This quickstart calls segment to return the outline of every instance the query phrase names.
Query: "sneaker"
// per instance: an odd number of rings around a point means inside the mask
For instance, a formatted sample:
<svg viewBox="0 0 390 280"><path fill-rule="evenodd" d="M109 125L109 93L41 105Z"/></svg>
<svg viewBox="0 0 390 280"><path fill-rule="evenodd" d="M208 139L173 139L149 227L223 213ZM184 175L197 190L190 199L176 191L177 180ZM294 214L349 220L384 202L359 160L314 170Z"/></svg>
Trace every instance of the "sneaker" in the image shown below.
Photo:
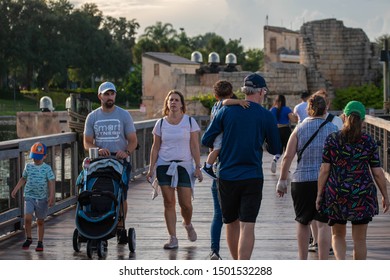
<svg viewBox="0 0 390 280"><path fill-rule="evenodd" d="M318 244L317 243L315 244L310 244L308 250L310 252L317 252L318 248Z"/></svg>
<svg viewBox="0 0 390 280"><path fill-rule="evenodd" d="M213 179L216 180L217 178L213 170L212 166L208 167L206 167L206 163L205 163L201 170L202 170L203 173Z"/></svg>
<svg viewBox="0 0 390 280"><path fill-rule="evenodd" d="M271 164L271 171L272 173L276 173L276 171L277 161L274 159Z"/></svg>
<svg viewBox="0 0 390 280"><path fill-rule="evenodd" d="M170 236L170 238L166 244L165 243L163 249L177 249L178 247L178 241L176 237L174 236Z"/></svg>
<svg viewBox="0 0 390 280"><path fill-rule="evenodd" d="M27 238L23 244L22 247L22 249L26 250L29 249L30 245L32 244L32 240L31 238Z"/></svg>
<svg viewBox="0 0 390 280"><path fill-rule="evenodd" d="M192 224L192 223L188 225L185 225L183 221L183 224L185 228L187 231L187 236L189 241L194 242L197 240L197 235Z"/></svg>
<svg viewBox="0 0 390 280"><path fill-rule="evenodd" d="M222 260L222 259L216 251L211 251L209 255L210 260Z"/></svg>
<svg viewBox="0 0 390 280"><path fill-rule="evenodd" d="M43 243L42 241L38 241L37 248L36 246L35 251L43 251L44 250Z"/></svg>

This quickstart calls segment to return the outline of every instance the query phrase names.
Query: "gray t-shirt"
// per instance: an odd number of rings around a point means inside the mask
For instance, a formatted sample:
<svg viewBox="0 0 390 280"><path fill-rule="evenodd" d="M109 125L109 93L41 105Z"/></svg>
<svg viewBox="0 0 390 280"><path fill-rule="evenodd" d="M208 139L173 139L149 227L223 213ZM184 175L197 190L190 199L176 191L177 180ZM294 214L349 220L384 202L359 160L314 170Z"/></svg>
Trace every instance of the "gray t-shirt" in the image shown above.
<svg viewBox="0 0 390 280"><path fill-rule="evenodd" d="M338 130L336 125L332 123L327 123L320 129L318 133L305 150L299 163L297 163L296 169L292 175L292 182L300 182L317 181L320 167L322 162L322 154L325 140L329 134ZM297 151L301 150L306 143L311 137L314 133L325 120L321 118L317 118L307 117L304 121L296 126L297 132Z"/></svg>
<svg viewBox="0 0 390 280"><path fill-rule="evenodd" d="M127 149L127 140L125 136L136 131L133 120L129 112L119 107L115 106L114 112L106 113L102 111L101 107L93 111L87 116L84 129L84 135L91 136L95 139L95 145L101 148L106 148L110 150L110 152L114 153L118 151Z"/></svg>

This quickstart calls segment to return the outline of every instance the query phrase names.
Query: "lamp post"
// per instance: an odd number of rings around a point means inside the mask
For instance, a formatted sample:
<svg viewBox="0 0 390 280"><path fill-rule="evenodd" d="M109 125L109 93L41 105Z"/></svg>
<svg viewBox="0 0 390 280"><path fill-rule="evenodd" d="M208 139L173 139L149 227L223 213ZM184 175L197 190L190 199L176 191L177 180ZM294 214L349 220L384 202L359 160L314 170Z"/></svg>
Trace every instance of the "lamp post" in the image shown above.
<svg viewBox="0 0 390 280"><path fill-rule="evenodd" d="M13 92L14 106L14 110L16 113L16 94L15 90L16 86L16 82L15 79L14 79L10 78L12 79L8 79L13 82Z"/></svg>

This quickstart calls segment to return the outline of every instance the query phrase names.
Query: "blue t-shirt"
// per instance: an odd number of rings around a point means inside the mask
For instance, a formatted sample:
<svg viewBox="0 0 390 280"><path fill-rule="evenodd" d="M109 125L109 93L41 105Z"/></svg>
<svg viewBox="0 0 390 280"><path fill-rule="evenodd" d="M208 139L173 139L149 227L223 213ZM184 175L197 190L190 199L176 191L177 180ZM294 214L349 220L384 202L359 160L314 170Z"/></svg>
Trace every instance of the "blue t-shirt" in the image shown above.
<svg viewBox="0 0 390 280"><path fill-rule="evenodd" d="M234 181L249 179L263 179L262 161L263 147L265 141L268 145L268 151L272 154L282 153L282 149L279 132L275 120L270 111L255 102L251 102L250 107L245 109L240 106L223 106L217 113L202 137L202 144L208 147L212 147L215 138L222 132L224 133L221 150L219 154L218 175L220 179Z"/></svg>
<svg viewBox="0 0 390 280"><path fill-rule="evenodd" d="M278 108L274 107L270 109L271 112L274 116L277 121L277 124L285 125L290 123L290 121L288 115L293 112L292 111L289 107L285 106L284 105L281 109L280 116L278 120L277 115Z"/></svg>
<svg viewBox="0 0 390 280"><path fill-rule="evenodd" d="M27 163L23 171L22 176L26 181L26 185L24 189L24 197L36 199L46 199L48 196L48 181L55 179L55 176L50 165L43 163L41 165L37 165L34 163Z"/></svg>

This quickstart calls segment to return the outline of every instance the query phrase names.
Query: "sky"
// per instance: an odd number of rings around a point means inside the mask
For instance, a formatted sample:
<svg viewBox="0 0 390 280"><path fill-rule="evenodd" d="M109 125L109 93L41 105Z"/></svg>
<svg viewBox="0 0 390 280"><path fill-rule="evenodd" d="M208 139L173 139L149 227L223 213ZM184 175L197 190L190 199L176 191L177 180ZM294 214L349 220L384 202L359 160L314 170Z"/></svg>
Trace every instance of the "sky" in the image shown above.
<svg viewBox="0 0 390 280"><path fill-rule="evenodd" d="M317 20L332 18L343 21L345 27L362 29L371 41L385 34L390 34L390 0L384 0L258 0L132 0L91 0L87 1L69 0L77 9L84 3L95 3L105 16L124 17L128 20L135 19L140 25L137 36L143 34L146 27L155 25L157 21L172 24L173 28L179 32L182 27L188 36L193 37L199 35L203 35L208 32L213 32L223 37L227 43L229 39L236 40L240 39L245 50L252 48L264 49L263 40L263 29L264 25L283 27L296 31L306 22Z"/></svg>

